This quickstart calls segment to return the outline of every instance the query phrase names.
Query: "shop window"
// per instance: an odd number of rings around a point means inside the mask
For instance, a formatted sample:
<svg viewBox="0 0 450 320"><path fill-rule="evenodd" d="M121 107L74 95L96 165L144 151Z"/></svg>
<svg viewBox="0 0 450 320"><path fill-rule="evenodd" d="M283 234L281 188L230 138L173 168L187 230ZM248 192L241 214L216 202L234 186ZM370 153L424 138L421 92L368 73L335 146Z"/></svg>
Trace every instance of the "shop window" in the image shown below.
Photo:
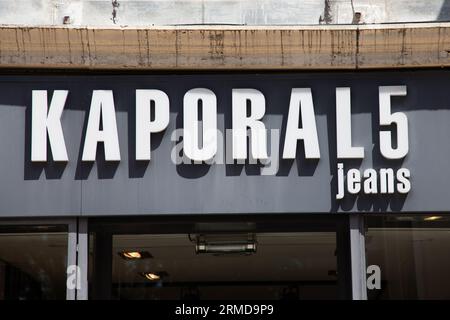
<svg viewBox="0 0 450 320"><path fill-rule="evenodd" d="M447 273L450 268L450 217L444 215L430 214L431 215L370 217L366 218L367 229L366 234L366 263L368 267L368 299L450 299L450 278ZM376 284L377 278L376 272L379 272L379 285Z"/></svg>
<svg viewBox="0 0 450 320"><path fill-rule="evenodd" d="M43 300L66 299L66 277L67 255L67 228L56 226L6 226L2 225L0 228L0 300Z"/></svg>

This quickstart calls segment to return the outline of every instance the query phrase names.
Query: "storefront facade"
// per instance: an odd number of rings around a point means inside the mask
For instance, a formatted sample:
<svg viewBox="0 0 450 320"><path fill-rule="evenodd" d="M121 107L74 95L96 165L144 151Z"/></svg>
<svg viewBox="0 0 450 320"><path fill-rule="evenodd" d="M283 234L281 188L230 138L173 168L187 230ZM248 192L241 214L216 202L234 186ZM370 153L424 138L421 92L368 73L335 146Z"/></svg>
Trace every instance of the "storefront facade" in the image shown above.
<svg viewBox="0 0 450 320"><path fill-rule="evenodd" d="M0 242L0 298L11 299L449 299L450 287L444 274L450 265L449 191L450 171L446 166L450 153L450 80L447 73L448 25L433 26L394 26L377 29L353 27L302 29L219 29L96 29L52 28L48 30L1 29L3 70L0 79ZM26 34L41 33L40 40Z"/></svg>

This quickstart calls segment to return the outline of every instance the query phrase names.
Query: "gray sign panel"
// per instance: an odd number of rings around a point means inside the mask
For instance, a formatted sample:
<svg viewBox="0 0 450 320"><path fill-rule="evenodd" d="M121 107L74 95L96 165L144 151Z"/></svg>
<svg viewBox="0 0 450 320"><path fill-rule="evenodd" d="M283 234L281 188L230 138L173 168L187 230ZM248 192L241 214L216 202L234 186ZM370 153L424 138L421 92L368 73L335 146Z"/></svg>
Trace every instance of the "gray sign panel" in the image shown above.
<svg viewBox="0 0 450 320"><path fill-rule="evenodd" d="M148 75L4 75L0 79L0 216L96 216L119 215L279 213L400 212L450 211L450 171L448 167L450 156L450 79L446 70L434 71L407 71L274 74L182 74ZM252 88L263 92L266 102L266 113L263 120L267 128L280 130L279 146L271 144L270 151L278 151L279 168L271 174L262 174L259 164L174 164L170 157L177 142L171 140L172 131L183 126L183 95L192 88L209 88L217 96L218 127L222 132L231 127L232 88ZM48 90L51 99L53 90L70 90L61 121L69 159L68 163L36 163L31 161L31 126L32 90ZM81 157L93 90L113 90L121 157L121 162L106 162L102 146L97 149L97 161L93 163L82 162ZM301 141L295 160L281 159L291 92L292 88L311 88L313 98L321 156L319 160L305 160ZM135 160L135 89L158 89L168 93L170 104L170 122L165 131L152 135L152 158L150 162ZM346 194L342 200L336 200L338 182L337 162L343 163L345 168L374 169L378 172L382 168L409 168L411 189L407 194ZM408 119L409 153L402 160L387 160L381 155L379 145L379 86L407 85L407 96L392 98L392 112L405 112ZM352 129L352 145L365 147L365 157L361 160L336 160L336 87L351 87Z"/></svg>

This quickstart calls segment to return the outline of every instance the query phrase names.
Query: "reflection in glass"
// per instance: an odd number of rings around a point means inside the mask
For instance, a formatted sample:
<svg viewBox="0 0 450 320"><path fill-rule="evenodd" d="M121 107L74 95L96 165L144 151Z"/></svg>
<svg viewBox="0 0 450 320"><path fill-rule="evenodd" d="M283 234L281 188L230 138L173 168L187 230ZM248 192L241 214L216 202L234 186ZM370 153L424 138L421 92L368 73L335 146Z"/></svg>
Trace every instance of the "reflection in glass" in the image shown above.
<svg viewBox="0 0 450 320"><path fill-rule="evenodd" d="M336 237L334 232L305 232L301 233L272 233L201 235L175 234L153 235L149 234L113 235L112 265L112 281L113 299L182 299L186 300L211 299L331 299L337 298L336 255ZM152 257L145 259L123 259L119 253L124 252L146 252Z"/></svg>
<svg viewBox="0 0 450 320"><path fill-rule="evenodd" d="M366 219L368 226L366 234L366 254L367 266L375 265L380 267L381 277L381 288L368 290L368 299L450 299L450 278L447 273L450 268L450 225L447 217L436 215L409 217L405 216L376 218L375 217Z"/></svg>
<svg viewBox="0 0 450 320"><path fill-rule="evenodd" d="M0 227L0 300L32 300L55 299L66 299L66 276L67 254L67 232L38 232L35 227L26 228L22 227L17 229Z"/></svg>

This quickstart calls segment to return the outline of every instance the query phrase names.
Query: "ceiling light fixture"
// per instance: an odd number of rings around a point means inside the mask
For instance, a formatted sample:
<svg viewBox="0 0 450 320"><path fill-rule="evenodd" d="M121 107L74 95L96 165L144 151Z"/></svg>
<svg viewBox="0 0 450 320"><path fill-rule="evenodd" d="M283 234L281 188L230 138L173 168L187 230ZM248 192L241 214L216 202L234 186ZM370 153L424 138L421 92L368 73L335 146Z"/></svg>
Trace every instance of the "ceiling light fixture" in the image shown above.
<svg viewBox="0 0 450 320"><path fill-rule="evenodd" d="M149 252L145 251L123 251L118 253L123 259L128 260L133 260L144 259L153 258L153 257Z"/></svg>
<svg viewBox="0 0 450 320"><path fill-rule="evenodd" d="M197 236L197 240L195 248L197 254L209 253L218 255L223 254L251 254L256 253L256 248L257 244L255 234L246 234L244 235L221 236L207 235L201 235Z"/></svg>
<svg viewBox="0 0 450 320"><path fill-rule="evenodd" d="M427 216L429 217L425 217L424 220L425 221L434 221L442 219L442 216Z"/></svg>

